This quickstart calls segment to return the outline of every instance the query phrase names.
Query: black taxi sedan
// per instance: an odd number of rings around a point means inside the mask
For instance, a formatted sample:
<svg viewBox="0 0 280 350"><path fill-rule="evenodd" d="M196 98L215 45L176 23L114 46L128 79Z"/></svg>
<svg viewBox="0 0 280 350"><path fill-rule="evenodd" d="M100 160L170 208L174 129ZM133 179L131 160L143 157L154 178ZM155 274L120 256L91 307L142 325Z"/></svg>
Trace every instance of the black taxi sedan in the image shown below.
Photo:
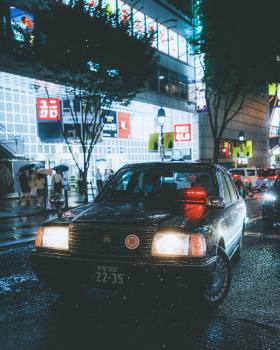
<svg viewBox="0 0 280 350"><path fill-rule="evenodd" d="M262 215L263 219L264 227L265 228L264 233L267 234L271 233L271 230L274 229L275 224L280 224L280 178L278 174L278 177L271 188L266 192L263 194L262 211Z"/></svg>
<svg viewBox="0 0 280 350"><path fill-rule="evenodd" d="M40 280L46 282L53 288L65 294L75 291L92 288L133 289L167 286L175 293L178 289L187 295L210 307L219 305L224 299L229 291L231 280L231 258L235 253L240 254L242 236L245 225L246 209L244 201L239 194L230 176L225 169L219 166L178 162L170 163L149 163L129 165L122 168L113 176L92 204L64 214L62 218L56 218L43 224L38 231L35 245L36 249L32 256L32 264Z"/></svg>

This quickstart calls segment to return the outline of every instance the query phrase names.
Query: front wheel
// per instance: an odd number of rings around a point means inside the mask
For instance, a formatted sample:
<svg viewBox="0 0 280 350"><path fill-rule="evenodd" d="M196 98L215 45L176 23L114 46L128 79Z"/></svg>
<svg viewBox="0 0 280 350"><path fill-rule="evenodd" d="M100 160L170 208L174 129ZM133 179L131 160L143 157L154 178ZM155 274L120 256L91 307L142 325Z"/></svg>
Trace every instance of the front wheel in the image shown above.
<svg viewBox="0 0 280 350"><path fill-rule="evenodd" d="M223 302L227 295L230 288L231 282L231 264L229 259L227 255L223 249L219 246L217 253L216 268L210 283L207 285L202 295L202 299L204 304L211 309L215 308Z"/></svg>

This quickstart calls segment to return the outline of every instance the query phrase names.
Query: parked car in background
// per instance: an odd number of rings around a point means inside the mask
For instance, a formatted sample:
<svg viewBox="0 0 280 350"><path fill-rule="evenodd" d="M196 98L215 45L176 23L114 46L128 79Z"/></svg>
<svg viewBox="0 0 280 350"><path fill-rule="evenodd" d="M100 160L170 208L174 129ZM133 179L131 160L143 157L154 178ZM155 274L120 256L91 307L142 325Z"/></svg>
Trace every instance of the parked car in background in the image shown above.
<svg viewBox="0 0 280 350"><path fill-rule="evenodd" d="M278 176L272 187L267 191L263 194L262 213L263 218L263 222L265 226L265 228L264 232L269 234L270 230L274 228L275 223L280 223L280 179L279 174Z"/></svg>
<svg viewBox="0 0 280 350"><path fill-rule="evenodd" d="M277 178L277 170L272 168L263 168L257 170L257 181L256 179L257 187L260 189L268 189L272 187L274 183Z"/></svg>
<svg viewBox="0 0 280 350"><path fill-rule="evenodd" d="M80 293L91 288L103 288L140 291L144 287L151 293L166 287L173 293L182 292L203 307L216 307L225 299L231 284L231 257L240 255L242 237L245 227L246 207L243 199L239 194L228 172L220 166L179 162L131 164L122 168L110 179L93 203L64 215L46 222L39 228L36 240L36 250L32 256L32 265L38 276L39 280L47 282L51 287L65 295Z"/></svg>
<svg viewBox="0 0 280 350"><path fill-rule="evenodd" d="M230 173L233 179L235 179L239 178L243 183L246 187L248 189L251 191L253 191L258 189L257 184L257 169L253 167L248 167L250 168L235 168L229 169L229 173Z"/></svg>

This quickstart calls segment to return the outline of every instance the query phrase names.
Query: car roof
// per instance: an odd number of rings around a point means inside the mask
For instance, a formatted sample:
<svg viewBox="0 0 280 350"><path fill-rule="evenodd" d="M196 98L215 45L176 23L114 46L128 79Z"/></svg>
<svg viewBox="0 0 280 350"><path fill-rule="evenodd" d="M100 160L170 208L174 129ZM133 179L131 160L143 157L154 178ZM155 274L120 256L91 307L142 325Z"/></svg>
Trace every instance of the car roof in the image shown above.
<svg viewBox="0 0 280 350"><path fill-rule="evenodd" d="M225 168L221 166L216 164L206 163L185 162L183 161L161 162L159 162L150 162L136 163L128 164L122 167L121 169L130 168L155 168L160 167L173 168L177 166L188 168L202 168L210 170L212 170L216 168L220 168L224 170L226 170Z"/></svg>

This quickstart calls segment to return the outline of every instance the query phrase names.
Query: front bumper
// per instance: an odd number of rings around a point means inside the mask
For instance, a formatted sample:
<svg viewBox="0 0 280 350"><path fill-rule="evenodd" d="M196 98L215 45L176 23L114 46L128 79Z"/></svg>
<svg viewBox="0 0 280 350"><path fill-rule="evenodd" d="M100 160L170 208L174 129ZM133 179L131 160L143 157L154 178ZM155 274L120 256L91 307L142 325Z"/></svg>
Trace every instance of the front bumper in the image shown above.
<svg viewBox="0 0 280 350"><path fill-rule="evenodd" d="M149 287L159 284L186 288L190 289L199 287L203 288L212 278L216 263L216 257L213 256L197 260L197 264L193 261L175 261L170 262L158 261L147 262L137 261L126 261L111 259L91 259L66 256L52 255L37 251L32 254L31 259L33 269L37 274L40 281L47 282L53 288L60 291L70 288L84 287L89 288L94 287L116 289L122 288ZM113 283L113 281L102 281L102 277L97 279L97 273L109 272L107 271L122 275L123 283Z"/></svg>

